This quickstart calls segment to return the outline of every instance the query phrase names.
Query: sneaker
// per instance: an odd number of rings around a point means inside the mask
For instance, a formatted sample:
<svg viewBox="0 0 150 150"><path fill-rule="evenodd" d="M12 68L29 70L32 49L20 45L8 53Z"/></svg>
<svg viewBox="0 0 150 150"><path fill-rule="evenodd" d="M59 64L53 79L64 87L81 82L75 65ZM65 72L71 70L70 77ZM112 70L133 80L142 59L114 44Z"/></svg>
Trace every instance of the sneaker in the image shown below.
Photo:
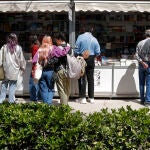
<svg viewBox="0 0 150 150"><path fill-rule="evenodd" d="M150 102L144 102L145 107L149 107L150 106Z"/></svg>
<svg viewBox="0 0 150 150"><path fill-rule="evenodd" d="M78 98L80 99L76 99L76 102L83 104L86 104L87 103L86 98Z"/></svg>
<svg viewBox="0 0 150 150"><path fill-rule="evenodd" d="M80 103L81 99L82 98L77 98L79 99L75 99L75 102Z"/></svg>
<svg viewBox="0 0 150 150"><path fill-rule="evenodd" d="M88 98L88 102L93 103L91 104L95 103L95 102L94 98Z"/></svg>
<svg viewBox="0 0 150 150"><path fill-rule="evenodd" d="M86 104L87 103L86 98L81 98L80 101L81 104Z"/></svg>
<svg viewBox="0 0 150 150"><path fill-rule="evenodd" d="M140 104L143 105L144 105L145 101L140 101Z"/></svg>

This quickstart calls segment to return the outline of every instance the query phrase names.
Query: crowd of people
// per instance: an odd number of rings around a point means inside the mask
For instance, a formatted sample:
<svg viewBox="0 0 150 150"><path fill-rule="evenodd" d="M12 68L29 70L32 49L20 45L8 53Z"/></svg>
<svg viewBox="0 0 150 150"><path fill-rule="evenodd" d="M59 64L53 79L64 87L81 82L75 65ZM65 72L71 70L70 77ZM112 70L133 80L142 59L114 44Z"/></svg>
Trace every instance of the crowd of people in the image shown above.
<svg viewBox="0 0 150 150"><path fill-rule="evenodd" d="M96 38L92 34L93 28L90 26L86 26L83 34L79 36L76 42L76 49L73 51L69 44L66 40L66 38L64 34L60 32L55 33L52 35L44 35L41 42L36 35L32 35L30 39L31 43L31 47L30 47L32 55L32 67L29 80L29 87L30 101L38 102L36 101L41 100L45 103L51 105L55 91L54 88L56 82L57 89L60 99L60 104L68 104L70 93L70 78L66 76L67 60L67 54L71 54L73 52L75 56L82 56L86 54L85 51L88 50L88 57L85 58L87 64L85 74L79 80L79 97L80 97L77 101L81 103L86 103L86 76L87 74L88 88L88 92L89 102L94 103L94 60L96 56L100 55L100 46ZM1 55L4 49L4 60L6 60L5 58L6 56L8 61L2 62L4 67L5 73L5 78L2 82L1 86L0 99L0 104L6 99L7 89L9 86L9 102L14 104L15 100L15 93L17 85L18 76L20 71L23 73L26 68L26 63L21 46L18 43L17 34L11 33L8 37L7 42L1 49ZM34 79L37 61L42 67L42 73L41 77L38 82L35 82ZM10 77L6 75L9 73ZM86 44L90 42L90 45Z"/></svg>
<svg viewBox="0 0 150 150"><path fill-rule="evenodd" d="M72 49L68 43L67 44L66 37L60 32L49 35L44 35L41 42L38 39L37 35L32 36L31 41L32 67L29 82L29 86L30 100L36 102L41 99L45 103L51 105L55 91L54 88L55 82L57 87L57 88L60 99L60 104L68 104L70 93L70 79L66 76L67 58L67 54L72 53ZM94 76L95 58L100 56L100 45L97 39L92 35L93 29L93 25L88 25L84 27L84 32L77 37L76 44L75 42L76 47L73 52L75 56L83 56L87 64L86 66L84 75L78 79L79 97L76 101L80 103L85 104L88 102L93 103L95 102L94 97ZM9 102L14 104L15 100L15 95L17 84L19 74L24 72L26 68L26 61L24 57L22 47L18 43L18 39L16 34L12 33L7 37L7 42L2 47L0 51L1 61L0 63L3 63L5 74L5 79L1 82L0 101L1 104L6 98L7 88L9 88ZM150 104L150 88L149 84L150 80L149 62L150 56L149 57L150 34L150 30L146 30L145 35L146 35L146 39L139 42L136 49L136 58L139 62L139 79L141 102L143 104ZM38 82L34 82L34 78L36 67L37 61L42 67L42 73L41 77ZM146 83L146 96L144 91L145 87L145 81ZM88 90L88 94L86 97L86 90ZM87 82L89 87L86 89Z"/></svg>

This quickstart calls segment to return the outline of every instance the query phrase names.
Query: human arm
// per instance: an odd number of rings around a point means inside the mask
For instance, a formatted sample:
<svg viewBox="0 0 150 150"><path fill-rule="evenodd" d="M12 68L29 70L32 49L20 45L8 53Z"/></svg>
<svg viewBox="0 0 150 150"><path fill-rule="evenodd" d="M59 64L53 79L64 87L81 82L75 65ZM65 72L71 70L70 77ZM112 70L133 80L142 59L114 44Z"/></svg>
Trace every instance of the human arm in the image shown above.
<svg viewBox="0 0 150 150"><path fill-rule="evenodd" d="M97 40L95 42L95 49L94 50L95 56L99 56L101 52L100 47L100 46Z"/></svg>
<svg viewBox="0 0 150 150"><path fill-rule="evenodd" d="M38 57L39 54L38 53L38 50L33 57L32 62L34 65L38 60L39 55Z"/></svg>
<svg viewBox="0 0 150 150"><path fill-rule="evenodd" d="M81 44L80 40L80 36L78 36L77 40L76 40L74 52L75 55L79 55L80 53L80 42Z"/></svg>
<svg viewBox="0 0 150 150"><path fill-rule="evenodd" d="M134 56L135 58L138 62L142 62L142 60L139 54L141 49L140 43L138 43L138 45L136 47L136 52Z"/></svg>
<svg viewBox="0 0 150 150"><path fill-rule="evenodd" d="M0 50L0 64L1 66L3 62L2 61L3 54L4 46L2 46Z"/></svg>
<svg viewBox="0 0 150 150"><path fill-rule="evenodd" d="M94 52L95 56L99 56L101 52L100 50L100 46L96 38L95 37L95 41Z"/></svg>
<svg viewBox="0 0 150 150"><path fill-rule="evenodd" d="M39 48L39 46L35 44L36 45L33 45L31 49L32 53L32 58L33 58Z"/></svg>
<svg viewBox="0 0 150 150"><path fill-rule="evenodd" d="M26 67L26 61L23 54L22 48L20 46L20 70L24 72Z"/></svg>
<svg viewBox="0 0 150 150"><path fill-rule="evenodd" d="M140 42L139 42L136 48L136 52L134 56L137 61L141 64L142 64L143 68L145 68L145 69L149 67L147 63L143 61L143 60L140 55L140 50L141 52L142 46L143 44Z"/></svg>
<svg viewBox="0 0 150 150"><path fill-rule="evenodd" d="M149 67L147 63L142 61L140 62L143 66L143 68L147 69Z"/></svg>
<svg viewBox="0 0 150 150"><path fill-rule="evenodd" d="M62 49L57 46L55 46L54 44L53 49L51 53L51 57L60 57L64 56L69 52L70 48L70 46L67 46Z"/></svg>

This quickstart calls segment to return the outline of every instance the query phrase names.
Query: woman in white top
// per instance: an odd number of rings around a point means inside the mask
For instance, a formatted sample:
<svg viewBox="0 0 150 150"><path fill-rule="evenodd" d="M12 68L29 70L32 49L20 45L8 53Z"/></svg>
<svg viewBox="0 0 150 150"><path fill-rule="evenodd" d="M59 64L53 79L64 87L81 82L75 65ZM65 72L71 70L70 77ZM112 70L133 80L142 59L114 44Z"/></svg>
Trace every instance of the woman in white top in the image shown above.
<svg viewBox="0 0 150 150"><path fill-rule="evenodd" d="M0 51L0 57L1 55L0 63L3 63L4 70L5 74L5 79L2 81L1 86L0 99L0 103L1 103L5 100L7 91L8 86L9 88L9 103L14 103L15 101L15 95L17 84L17 82L19 74L20 71L24 72L24 71L26 67L26 63L21 46L19 45L18 44L18 39L16 34L12 33L7 37L7 43L4 45L2 47ZM3 62L1 61L3 60ZM3 59L2 58L3 56Z"/></svg>

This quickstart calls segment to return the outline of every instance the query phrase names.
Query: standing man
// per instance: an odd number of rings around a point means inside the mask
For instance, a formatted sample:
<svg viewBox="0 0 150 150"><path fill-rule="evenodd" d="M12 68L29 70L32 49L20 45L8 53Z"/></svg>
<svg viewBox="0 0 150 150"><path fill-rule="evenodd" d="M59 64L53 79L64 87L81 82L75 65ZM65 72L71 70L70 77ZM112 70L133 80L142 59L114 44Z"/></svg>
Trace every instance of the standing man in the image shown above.
<svg viewBox="0 0 150 150"><path fill-rule="evenodd" d="M76 47L77 47L74 52L76 56L77 55L80 55L84 57L86 61L87 65L85 70L85 74L78 80L79 90L79 99L77 99L77 102L79 102L83 104L85 104L87 103L86 98L86 78L87 76L88 88L88 100L90 103L94 103L94 76L95 58L96 56L100 55L100 46L96 38L92 35L93 29L93 28L92 24L87 24L84 29L84 33L78 36L76 43Z"/></svg>
<svg viewBox="0 0 150 150"><path fill-rule="evenodd" d="M135 56L139 63L139 84L140 92L141 104L148 105L150 105L150 29L149 29L145 31L145 39L139 42L136 48L136 51ZM146 93L144 92L145 90L145 82L146 84Z"/></svg>

